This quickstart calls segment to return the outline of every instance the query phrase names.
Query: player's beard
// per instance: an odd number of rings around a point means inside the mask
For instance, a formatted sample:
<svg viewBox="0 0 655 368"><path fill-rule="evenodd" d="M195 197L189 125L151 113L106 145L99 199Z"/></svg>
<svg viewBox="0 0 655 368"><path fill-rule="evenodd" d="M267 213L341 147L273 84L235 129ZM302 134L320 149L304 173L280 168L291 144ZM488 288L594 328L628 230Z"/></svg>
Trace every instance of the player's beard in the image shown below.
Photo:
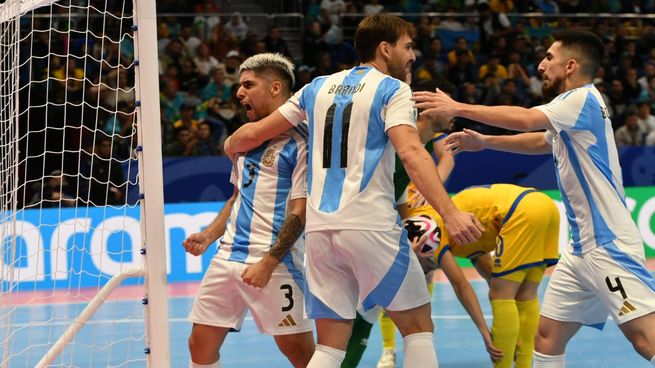
<svg viewBox="0 0 655 368"><path fill-rule="evenodd" d="M391 60L388 66L389 75L395 78L405 82L407 81L407 74L410 72L411 64L402 64L402 61L398 60L391 59Z"/></svg>
<svg viewBox="0 0 655 368"><path fill-rule="evenodd" d="M562 90L564 83L564 77L553 77L553 78L543 82L542 89L542 94L545 100L547 101L551 100L563 92Z"/></svg>

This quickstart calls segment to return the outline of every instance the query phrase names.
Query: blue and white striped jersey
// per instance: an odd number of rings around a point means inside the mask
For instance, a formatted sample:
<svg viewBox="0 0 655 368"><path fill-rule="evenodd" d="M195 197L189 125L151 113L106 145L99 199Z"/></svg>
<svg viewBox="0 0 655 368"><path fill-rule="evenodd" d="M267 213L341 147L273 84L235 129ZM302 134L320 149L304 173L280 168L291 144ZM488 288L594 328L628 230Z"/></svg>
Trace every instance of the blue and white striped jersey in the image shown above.
<svg viewBox="0 0 655 368"><path fill-rule="evenodd" d="M579 255L618 238L629 245L641 243L640 235L627 207L623 185L621 169L608 110L600 93L593 85L589 84L563 93L547 104L535 107L547 115L552 126L546 134L547 141L552 145L558 182L571 230L572 253Z"/></svg>
<svg viewBox="0 0 655 368"><path fill-rule="evenodd" d="M224 236L220 240L218 256L227 260L250 264L258 262L275 242L286 217L288 200L306 197L307 191L306 183L307 167L307 139L297 130L291 129L243 155L239 155L233 166L230 180L239 191L231 212ZM304 256L304 242L301 236L290 252L296 264L301 264Z"/></svg>
<svg viewBox="0 0 655 368"><path fill-rule="evenodd" d="M397 215L394 209L394 193L393 180L395 151L386 133L388 129L403 124L415 127L417 114L411 99L411 90L407 84L367 66L359 66L352 69L317 78L304 87L278 110L293 124L302 126L306 119L309 128L308 179L308 201L306 231L341 229L387 231L397 224Z"/></svg>

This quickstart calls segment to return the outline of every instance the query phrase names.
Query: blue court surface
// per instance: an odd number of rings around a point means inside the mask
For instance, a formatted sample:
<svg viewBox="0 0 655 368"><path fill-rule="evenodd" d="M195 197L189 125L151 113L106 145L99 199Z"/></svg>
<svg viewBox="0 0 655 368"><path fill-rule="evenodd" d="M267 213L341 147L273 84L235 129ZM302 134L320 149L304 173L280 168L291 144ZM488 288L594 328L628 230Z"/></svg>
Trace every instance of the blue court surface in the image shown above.
<svg viewBox="0 0 655 368"><path fill-rule="evenodd" d="M491 367L484 345L475 326L457 299L451 286L447 283L437 283L434 288L432 314L435 325L435 342L440 368L472 368ZM567 352L567 368L581 367L602 367L623 368L652 367L636 353L612 320L608 320L603 332L584 326L570 343ZM253 320L248 318L241 332L228 336L222 350L222 367L286 367L290 366L283 355L278 351L271 337L259 334ZM380 332L377 323L372 331L368 347L360 364L364 368L375 367L382 351ZM190 327L183 317L178 321L176 312L188 309L191 304L186 304L178 310L171 309L171 330L180 332L173 334L172 346L183 347ZM484 314L488 317L487 322L491 324L491 310L487 296L488 288L484 281L476 280L471 282L481 303ZM187 352L180 349L173 349L172 354L172 367L185 367L188 357ZM397 333L397 366L402 368L402 337ZM540 292L542 296L545 288L542 284ZM175 300L171 303L183 302Z"/></svg>
<svg viewBox="0 0 655 368"><path fill-rule="evenodd" d="M57 366L94 367L120 366L125 367L146 367L143 358L143 319L133 322L128 320L115 322L109 321L127 313L140 315L140 303L121 301L107 302L80 333L81 340L97 351L92 358L84 353L84 345L66 349L63 356L57 359ZM483 344L475 327L457 300L452 288L448 283L437 283L434 289L432 315L435 322L435 339L440 368L474 368L491 366ZM603 332L584 326L569 345L567 353L567 367L601 367L624 368L650 367L649 363L637 355L613 322L609 319ZM253 367L290 367L288 361L278 350L272 338L259 333L252 318L248 316L241 331L229 334L222 349L222 367L230 368ZM13 333L22 337L14 343L13 350L18 351L32 345L27 361L19 362L16 366L32 368L46 349L46 344L61 333L66 326L50 323L42 325L43 334L33 327L24 332L25 323L37 314L72 315L80 310L81 304L55 304L41 306L19 306L12 320ZM190 297L171 297L169 306L171 345L171 367L179 368L188 367L189 356L186 342L192 325L186 319L194 298ZM380 332L377 324L373 329L367 350L360 365L362 367L374 367L382 351ZM487 296L488 288L484 282L475 280L472 284L482 304L483 311L488 318L491 314ZM102 334L111 334L118 343L107 346L102 342ZM398 367L402 367L402 339L397 335ZM545 289L542 284L541 295Z"/></svg>

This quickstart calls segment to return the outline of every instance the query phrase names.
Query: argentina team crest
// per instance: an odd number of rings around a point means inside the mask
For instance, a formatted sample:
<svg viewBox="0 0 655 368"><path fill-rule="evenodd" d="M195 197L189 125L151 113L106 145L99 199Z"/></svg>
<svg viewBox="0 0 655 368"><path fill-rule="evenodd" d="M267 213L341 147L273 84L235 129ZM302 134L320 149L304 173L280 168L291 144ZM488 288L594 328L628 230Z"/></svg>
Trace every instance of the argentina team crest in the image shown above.
<svg viewBox="0 0 655 368"><path fill-rule="evenodd" d="M271 149L266 150L262 158L262 164L266 167L271 167L274 165L276 154L275 150L271 148Z"/></svg>

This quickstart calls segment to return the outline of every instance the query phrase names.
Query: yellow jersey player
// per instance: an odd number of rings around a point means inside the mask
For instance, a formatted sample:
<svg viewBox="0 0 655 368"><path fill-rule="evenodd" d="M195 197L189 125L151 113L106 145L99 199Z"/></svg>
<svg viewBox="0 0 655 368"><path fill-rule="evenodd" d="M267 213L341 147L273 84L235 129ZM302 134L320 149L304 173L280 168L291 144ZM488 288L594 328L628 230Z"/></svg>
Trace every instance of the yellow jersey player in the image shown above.
<svg viewBox="0 0 655 368"><path fill-rule="evenodd" d="M454 246L439 215L429 206L399 208L402 217L407 218L406 228L413 230L412 218L423 216L434 219L440 232L433 257L438 266L448 275L447 268L457 266L453 257L467 258L472 261L482 276L489 282L490 290L489 295L493 316L492 330L493 345L502 350L503 358L495 363L495 367L511 367L515 357L515 367L531 367L535 335L539 317L539 305L537 297L537 290L547 267L558 262L559 212L553 201L547 196L534 189L508 184L493 185L468 188L454 196L453 200L460 210L473 212L486 229L480 240L465 246Z"/></svg>

